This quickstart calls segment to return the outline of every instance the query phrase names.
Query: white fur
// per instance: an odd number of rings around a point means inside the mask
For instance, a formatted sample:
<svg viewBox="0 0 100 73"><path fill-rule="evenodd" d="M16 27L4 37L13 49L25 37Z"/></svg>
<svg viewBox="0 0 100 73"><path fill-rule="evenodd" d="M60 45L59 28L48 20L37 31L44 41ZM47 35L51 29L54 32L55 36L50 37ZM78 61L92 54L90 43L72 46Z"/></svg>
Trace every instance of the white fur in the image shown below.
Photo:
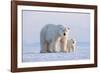
<svg viewBox="0 0 100 73"><path fill-rule="evenodd" d="M73 39L69 39L71 40L67 40L67 46L68 52L70 52L75 51L76 45L76 41Z"/></svg>
<svg viewBox="0 0 100 73"><path fill-rule="evenodd" d="M47 24L47 25L43 27L40 33L40 40L41 48L40 52L42 53L53 52L61 52L64 51L62 52L66 51L66 49L67 41L66 41L68 37L68 30L65 26L61 25ZM60 45L62 40L62 43L63 41L62 48L57 48L59 47L59 43ZM65 32L66 35L64 35Z"/></svg>

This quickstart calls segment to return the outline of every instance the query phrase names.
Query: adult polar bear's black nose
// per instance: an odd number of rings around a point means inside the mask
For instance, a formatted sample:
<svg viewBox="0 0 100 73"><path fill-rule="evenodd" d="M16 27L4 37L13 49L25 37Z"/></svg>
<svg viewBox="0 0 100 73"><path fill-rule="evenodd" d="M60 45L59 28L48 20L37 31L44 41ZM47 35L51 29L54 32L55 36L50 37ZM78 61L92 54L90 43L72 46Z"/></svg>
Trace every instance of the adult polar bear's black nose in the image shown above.
<svg viewBox="0 0 100 73"><path fill-rule="evenodd" d="M64 33L64 37L66 34L67 33Z"/></svg>

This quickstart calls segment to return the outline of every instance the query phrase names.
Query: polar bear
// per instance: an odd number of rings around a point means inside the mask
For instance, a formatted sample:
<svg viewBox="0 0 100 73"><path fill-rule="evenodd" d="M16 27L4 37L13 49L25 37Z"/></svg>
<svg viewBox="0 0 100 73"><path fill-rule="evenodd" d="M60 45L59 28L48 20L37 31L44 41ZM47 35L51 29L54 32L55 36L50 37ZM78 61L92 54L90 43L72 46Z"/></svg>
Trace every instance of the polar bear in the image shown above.
<svg viewBox="0 0 100 73"><path fill-rule="evenodd" d="M67 42L66 40L68 39L68 34L69 28L66 28L66 26L62 25L48 24L44 26L40 32L40 42L41 48L40 53L48 53L52 52L50 53L59 52L65 52L67 47L66 48ZM63 42L62 47L63 48L58 48L59 45L57 44L61 44L60 40L61 41Z"/></svg>
<svg viewBox="0 0 100 73"><path fill-rule="evenodd" d="M69 39L71 40L67 40L67 44L66 47L67 45L67 50L68 52L72 52L75 51L76 45L76 40L74 39Z"/></svg>

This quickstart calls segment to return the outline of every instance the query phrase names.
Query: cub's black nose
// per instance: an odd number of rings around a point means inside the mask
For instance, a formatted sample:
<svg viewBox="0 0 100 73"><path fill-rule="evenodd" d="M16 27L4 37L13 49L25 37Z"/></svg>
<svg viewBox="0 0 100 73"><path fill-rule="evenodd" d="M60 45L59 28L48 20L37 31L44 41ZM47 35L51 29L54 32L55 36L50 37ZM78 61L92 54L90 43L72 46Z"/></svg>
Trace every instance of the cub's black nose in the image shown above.
<svg viewBox="0 0 100 73"><path fill-rule="evenodd" d="M64 33L64 37L66 34L67 33Z"/></svg>

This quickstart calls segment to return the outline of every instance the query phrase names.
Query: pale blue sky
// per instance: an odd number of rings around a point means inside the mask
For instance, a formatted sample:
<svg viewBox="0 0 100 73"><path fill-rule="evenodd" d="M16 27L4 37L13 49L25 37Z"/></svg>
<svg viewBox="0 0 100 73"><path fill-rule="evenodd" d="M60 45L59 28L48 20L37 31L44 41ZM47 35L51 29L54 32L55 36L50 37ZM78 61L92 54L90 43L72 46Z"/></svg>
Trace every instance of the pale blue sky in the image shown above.
<svg viewBox="0 0 100 73"><path fill-rule="evenodd" d="M66 25L70 28L69 37L70 38L74 38L79 42L89 42L90 40L90 14L86 13L72 13L68 12L70 13L66 12L52 12L36 11L25 11L24 9L23 14L23 43L27 45L27 44L30 45L34 43L38 43L40 40L40 32L42 27L47 24L59 24Z"/></svg>

